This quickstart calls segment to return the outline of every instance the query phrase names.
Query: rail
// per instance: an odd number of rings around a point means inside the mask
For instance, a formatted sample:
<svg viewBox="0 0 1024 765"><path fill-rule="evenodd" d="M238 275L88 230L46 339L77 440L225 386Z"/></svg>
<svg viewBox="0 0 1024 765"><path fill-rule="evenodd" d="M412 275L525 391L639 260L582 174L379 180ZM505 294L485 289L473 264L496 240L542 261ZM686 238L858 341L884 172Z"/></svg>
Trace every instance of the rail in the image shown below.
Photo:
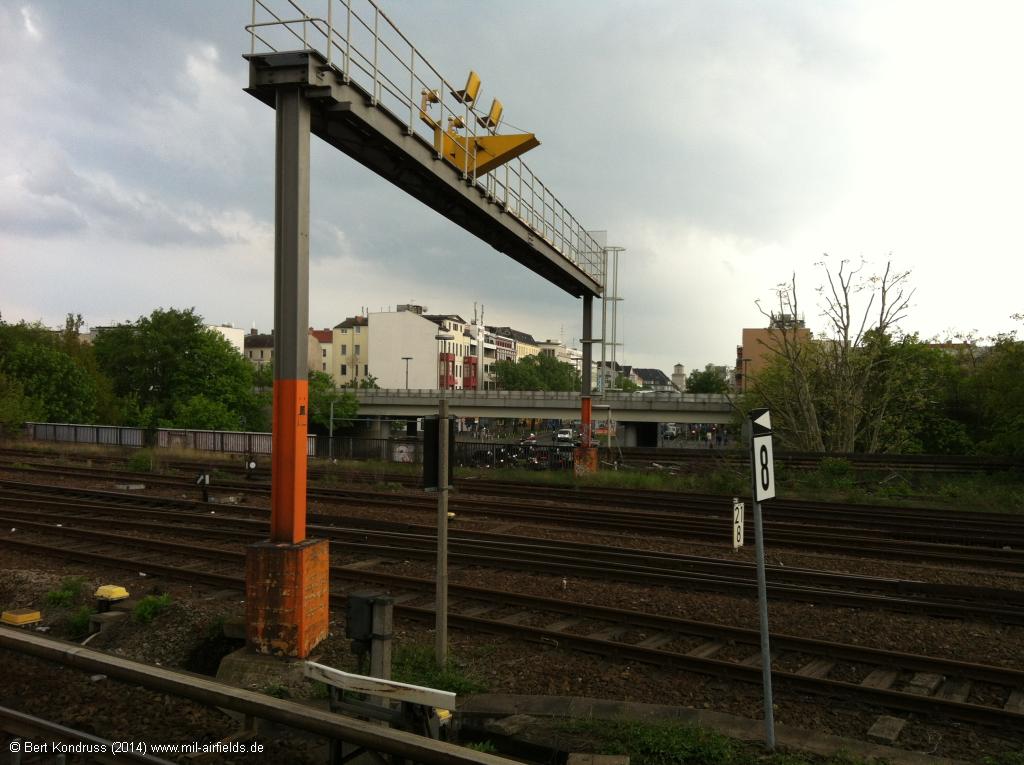
<svg viewBox="0 0 1024 765"><path fill-rule="evenodd" d="M319 0L325 15L310 15L293 0L252 0L251 22L244 27L250 36L250 54L311 49L324 56L328 65L339 71L345 82L354 82L370 94L371 103L386 111L405 125L406 132L434 145L434 131L420 119L421 99L426 92L438 100L430 105L440 111L435 123L443 127L449 119L465 125L462 140L452 131L465 159L461 176L512 215L603 288L606 274L604 249L524 162L517 158L481 176L469 165L470 147L479 135L495 134L501 122L493 125L474 103L464 103L457 94L462 86L448 82L373 0Z"/></svg>
<svg viewBox="0 0 1024 765"><path fill-rule="evenodd" d="M316 709L297 703L234 687L203 677L152 666L46 638L0 626L0 648L17 652L86 672L98 672L119 680L173 696L190 699L202 704L224 708L331 739L345 741L380 753L389 754L419 762L440 765L511 765L512 761L502 757L478 752L466 748Z"/></svg>

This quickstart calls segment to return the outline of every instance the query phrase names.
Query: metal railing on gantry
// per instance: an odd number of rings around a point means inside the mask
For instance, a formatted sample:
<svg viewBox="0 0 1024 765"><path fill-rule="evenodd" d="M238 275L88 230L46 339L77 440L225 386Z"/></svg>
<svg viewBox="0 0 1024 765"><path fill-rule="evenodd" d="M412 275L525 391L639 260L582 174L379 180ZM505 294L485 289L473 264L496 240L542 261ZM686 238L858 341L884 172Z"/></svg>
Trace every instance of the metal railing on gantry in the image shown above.
<svg viewBox="0 0 1024 765"><path fill-rule="evenodd" d="M252 0L252 20L245 28L251 36L250 53L313 50L324 56L329 65L337 69L345 81L354 82L370 94L373 103L407 124L407 132L434 144L434 131L419 118L423 91L431 91L438 100L430 105L440 113L437 123L443 126L448 118L460 120L465 132L459 145L467 162L462 175L603 288L605 281L605 264L602 247L554 195L519 158L515 158L495 170L478 176L468 162L469 148L478 135L494 134L501 124L490 126L485 113L454 95L462 86L452 84L421 54L373 0L320 0L323 16L310 14L292 0Z"/></svg>

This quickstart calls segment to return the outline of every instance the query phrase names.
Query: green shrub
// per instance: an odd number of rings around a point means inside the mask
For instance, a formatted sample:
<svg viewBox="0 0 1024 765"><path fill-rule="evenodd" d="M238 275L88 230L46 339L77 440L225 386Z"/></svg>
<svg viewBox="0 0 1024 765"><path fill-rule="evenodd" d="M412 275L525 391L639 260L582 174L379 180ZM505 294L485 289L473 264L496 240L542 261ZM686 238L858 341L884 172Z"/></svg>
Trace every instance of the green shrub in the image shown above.
<svg viewBox="0 0 1024 765"><path fill-rule="evenodd" d="M69 607L81 599L83 590L85 586L85 579L82 577L70 577L62 580L57 590L49 591L44 597L45 603L50 606Z"/></svg>
<svg viewBox="0 0 1024 765"><path fill-rule="evenodd" d="M133 619L141 623L146 624L150 623L156 616L167 608L171 602L171 597L167 594L160 595L150 595L143 598L135 607L133 611Z"/></svg>
<svg viewBox="0 0 1024 765"><path fill-rule="evenodd" d="M79 639L89 634L89 622L93 611L89 606L83 605L69 616L66 621L66 629L69 637L73 639Z"/></svg>
<svg viewBox="0 0 1024 765"><path fill-rule="evenodd" d="M155 467L154 455L151 449L142 449L132 454L127 463L128 470L135 472L152 472Z"/></svg>
<svg viewBox="0 0 1024 765"><path fill-rule="evenodd" d="M479 742L463 744L463 746L468 749L482 753L497 754L499 749L489 740Z"/></svg>

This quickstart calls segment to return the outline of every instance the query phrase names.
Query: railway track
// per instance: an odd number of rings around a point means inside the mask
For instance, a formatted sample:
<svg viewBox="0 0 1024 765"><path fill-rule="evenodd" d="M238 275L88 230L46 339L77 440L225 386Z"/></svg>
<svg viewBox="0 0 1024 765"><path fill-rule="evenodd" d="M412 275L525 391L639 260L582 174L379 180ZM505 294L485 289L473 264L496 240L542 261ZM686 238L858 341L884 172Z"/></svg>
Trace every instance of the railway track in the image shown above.
<svg viewBox="0 0 1024 765"><path fill-rule="evenodd" d="M810 470L819 468L824 460L843 460L855 471L963 474L994 473L1024 470L1024 462L1018 459L956 455L840 454L777 451L773 456L777 464L796 470ZM694 469L704 469L723 466L745 468L750 458L743 448L710 449L700 448L680 448L614 447L610 449L600 446L601 458L607 462L618 460L620 464L646 466L657 464L661 466ZM505 443L468 441L459 443L466 447L476 447L480 450L514 449L520 446L514 442ZM0 449L1 454L25 454L28 450L5 447ZM539 443L535 448L556 447L555 443ZM51 454L64 456L52 449ZM36 454L42 450L31 450Z"/></svg>
<svg viewBox="0 0 1024 765"><path fill-rule="evenodd" d="M766 508L766 542L775 546L883 559L1024 572L1024 519L1013 515L980 514L791 501L772 501ZM731 503L727 498L662 492L633 492L627 497L570 488L545 487L542 500L538 502L535 486L526 490L500 482L480 483L466 481L450 499L450 508L466 516L500 517L514 522L576 527L611 533L641 533L719 544L731 538ZM401 494L353 486L347 488L309 487L309 498L417 510L433 513L437 502L421 492ZM196 491L190 478L36 464L4 465L5 469L40 475L57 474L113 480L139 481ZM250 481L215 480L216 487L227 491L268 494L269 484ZM629 500L632 507L619 508Z"/></svg>
<svg viewBox="0 0 1024 765"><path fill-rule="evenodd" d="M645 613L451 584L449 625L472 632L505 635L551 647L674 668L756 685L761 680L757 631ZM778 688L987 726L1019 728L1024 724L1024 672L1015 670L777 634L773 634L773 681ZM56 541L53 529L23 528L16 537L0 536L0 543L26 551L225 588L244 589L244 552L165 540L144 539L106 532L59 529ZM432 580L367 571L365 560L331 567L332 607L341 610L347 590L364 588L369 581L387 588L395 595L397 617L433 623L433 609L422 602L433 598Z"/></svg>
<svg viewBox="0 0 1024 765"><path fill-rule="evenodd" d="M267 536L267 509L217 506L170 498L151 498L108 492L24 484L14 487L0 480L0 524L24 530L90 539L96 532L89 527L133 529L140 533L188 536L196 539L258 540ZM695 556L643 550L623 550L595 544L546 540L482 532L454 531L449 538L449 557L454 564L625 582L645 586L664 586L753 597L754 569L752 564ZM798 568L771 566L769 593L773 599L815 603L828 606L877 609L959 619L990 619L1010 624L1024 624L1024 590L927 583L911 580L849 575ZM309 534L330 540L334 552L401 560L432 561L437 547L433 527L320 514L309 515Z"/></svg>

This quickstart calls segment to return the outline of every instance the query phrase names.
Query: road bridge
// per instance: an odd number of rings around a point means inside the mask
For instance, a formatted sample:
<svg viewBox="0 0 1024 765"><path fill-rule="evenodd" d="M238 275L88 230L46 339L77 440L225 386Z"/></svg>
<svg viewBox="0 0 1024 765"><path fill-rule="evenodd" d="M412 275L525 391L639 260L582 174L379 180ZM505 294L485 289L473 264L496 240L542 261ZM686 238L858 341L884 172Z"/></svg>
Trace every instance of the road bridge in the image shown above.
<svg viewBox="0 0 1024 765"><path fill-rule="evenodd" d="M439 398L448 399L450 412L459 417L510 418L515 419L534 418L568 420L579 420L581 394L574 392L530 391L417 390L381 390L353 390L358 400L360 415L407 418L437 414ZM688 423L729 424L733 418L733 407L728 396L721 394L701 394L666 392L606 392L602 397L594 397L595 421L606 420L605 406L611 407L611 420L619 422L644 423Z"/></svg>

